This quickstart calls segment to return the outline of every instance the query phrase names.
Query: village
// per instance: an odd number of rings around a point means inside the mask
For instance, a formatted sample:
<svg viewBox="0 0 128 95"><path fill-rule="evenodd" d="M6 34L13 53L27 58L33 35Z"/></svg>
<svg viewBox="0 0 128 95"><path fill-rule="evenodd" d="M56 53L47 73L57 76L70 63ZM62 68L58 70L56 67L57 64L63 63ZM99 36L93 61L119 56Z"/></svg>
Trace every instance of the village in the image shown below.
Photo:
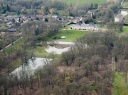
<svg viewBox="0 0 128 95"><path fill-rule="evenodd" d="M23 24L33 21L35 22L39 22L48 23L46 22L52 19L56 20L57 21L62 21L63 23L63 27L67 27L66 29L64 28L64 30L78 30L95 31L101 31L105 30L103 29L98 25L100 24L94 24L96 23L92 21L87 23L85 22L84 21L83 17L79 17L65 16L60 16L55 14L51 15L47 15L43 16L44 15L40 15L36 14L38 15L14 15L0 16L1 20L0 18L1 23L0 24L1 24L0 31L1 31L0 34L2 36L7 35L5 36L13 35L17 37L17 39L21 37L21 33L19 29ZM115 14L114 21L116 23L124 23L124 25L127 25L128 24L127 21L126 16L127 18L128 12L128 11L124 10L123 10L117 14ZM90 14L90 18L94 13L95 15L96 10L91 11L89 10L87 15L89 16ZM66 37L62 35L61 34L63 40L64 39L66 38ZM16 40L15 38L14 42Z"/></svg>

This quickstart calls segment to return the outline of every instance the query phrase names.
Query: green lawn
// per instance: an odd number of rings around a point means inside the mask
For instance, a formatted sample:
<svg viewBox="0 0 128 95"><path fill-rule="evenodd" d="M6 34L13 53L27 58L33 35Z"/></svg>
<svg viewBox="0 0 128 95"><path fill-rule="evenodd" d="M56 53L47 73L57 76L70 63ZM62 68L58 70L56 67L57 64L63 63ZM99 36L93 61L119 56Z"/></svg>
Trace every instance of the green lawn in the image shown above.
<svg viewBox="0 0 128 95"><path fill-rule="evenodd" d="M34 48L34 56L39 57L48 57L49 55L45 50L45 48L40 46L36 46L36 48Z"/></svg>
<svg viewBox="0 0 128 95"><path fill-rule="evenodd" d="M128 8L128 0L124 0L124 2L122 6L124 8Z"/></svg>
<svg viewBox="0 0 128 95"><path fill-rule="evenodd" d="M64 10L57 10L57 12L61 15L68 15L68 13Z"/></svg>
<svg viewBox="0 0 128 95"><path fill-rule="evenodd" d="M104 2L105 1L107 0L60 0L69 4L77 4L90 3L96 3L100 4Z"/></svg>
<svg viewBox="0 0 128 95"><path fill-rule="evenodd" d="M9 54L7 53L11 53L11 55L15 55L17 50L20 50L21 49L21 45L22 39L19 40L12 45L4 49L3 52ZM9 64L7 68L3 69L3 72L8 72L8 67L10 72L13 71L13 70L21 65L21 61L18 57L18 59L16 59L10 64Z"/></svg>
<svg viewBox="0 0 128 95"><path fill-rule="evenodd" d="M45 47L41 46L36 46L36 48L34 48L34 56L39 57L41 57L46 58L44 57L49 58L54 58L52 57L57 58L61 55L55 54L56 55L49 53L48 54L45 50Z"/></svg>
<svg viewBox="0 0 128 95"><path fill-rule="evenodd" d="M64 39L60 39L54 40L52 39L53 37L52 38L48 39L51 41L57 41L68 42L72 42L81 37L87 34L88 33L90 33L88 31L74 30L62 30L54 36L55 37L59 37L63 36L67 37Z"/></svg>
<svg viewBox="0 0 128 95"><path fill-rule="evenodd" d="M123 28L123 32L120 33L122 34L128 34L128 26L124 26Z"/></svg>
<svg viewBox="0 0 128 95"><path fill-rule="evenodd" d="M3 50L5 53L10 53L11 51L12 54L16 53L16 51L21 49L22 41L22 39L20 39L17 41L12 45L11 45Z"/></svg>
<svg viewBox="0 0 128 95"><path fill-rule="evenodd" d="M128 83L125 82L124 73L118 72L116 72L114 77L113 84L113 94L111 95L128 95Z"/></svg>
<svg viewBox="0 0 128 95"><path fill-rule="evenodd" d="M54 36L53 37L48 39L50 41L56 41L69 42L75 41L76 39L81 37L87 34L88 33L90 32L87 31L73 30L62 30ZM34 50L34 55L37 57L51 57L54 56L50 54L45 51L45 47L41 46L36 46L36 48ZM64 36L67 38L63 39L53 40L52 38L55 37L62 37L60 36ZM55 57L61 56L59 55L55 55Z"/></svg>

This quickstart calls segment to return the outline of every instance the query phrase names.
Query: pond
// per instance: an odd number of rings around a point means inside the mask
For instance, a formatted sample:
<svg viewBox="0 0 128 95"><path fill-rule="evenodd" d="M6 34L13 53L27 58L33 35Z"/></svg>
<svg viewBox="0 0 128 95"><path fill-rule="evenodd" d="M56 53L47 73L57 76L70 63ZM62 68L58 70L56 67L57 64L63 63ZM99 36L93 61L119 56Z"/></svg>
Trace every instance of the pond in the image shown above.
<svg viewBox="0 0 128 95"><path fill-rule="evenodd" d="M39 68L43 68L43 66L50 62L52 59L48 58L40 58L34 57L31 59L29 59L27 63L25 63L19 67L15 69L15 70L10 73L10 75L15 76L19 77L17 78L26 77L31 77L29 76L34 75L35 71Z"/></svg>

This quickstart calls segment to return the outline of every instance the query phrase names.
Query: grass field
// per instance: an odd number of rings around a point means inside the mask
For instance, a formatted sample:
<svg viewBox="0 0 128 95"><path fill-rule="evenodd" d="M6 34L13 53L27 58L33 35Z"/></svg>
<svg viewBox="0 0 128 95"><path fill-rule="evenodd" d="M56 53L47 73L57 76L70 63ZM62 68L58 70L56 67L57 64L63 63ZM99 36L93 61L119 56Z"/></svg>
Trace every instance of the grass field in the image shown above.
<svg viewBox="0 0 128 95"><path fill-rule="evenodd" d="M51 38L49 38L48 41L55 41L68 42L72 42L76 40L76 39L81 37L87 34L88 33L90 32L87 31L73 30L62 30L54 36L55 37L59 37L64 36L67 38L63 39L54 40ZM45 51L45 47L41 46L36 46L36 48L34 50L34 55L37 57L50 57L53 56ZM60 55L55 55L55 57L58 57Z"/></svg>
<svg viewBox="0 0 128 95"><path fill-rule="evenodd" d="M122 6L124 8L128 8L128 0L124 0L124 2Z"/></svg>
<svg viewBox="0 0 128 95"><path fill-rule="evenodd" d="M128 83L125 82L124 73L118 72L116 72L114 77L113 84L113 94L111 95L128 95Z"/></svg>
<svg viewBox="0 0 128 95"><path fill-rule="evenodd" d="M36 46L36 48L34 48L34 56L37 57L49 58L53 58L53 55L56 59L57 58L61 55L48 53L45 51L45 47L41 46Z"/></svg>
<svg viewBox="0 0 128 95"><path fill-rule="evenodd" d="M50 38L49 41L57 41L68 42L72 42L81 37L87 34L88 33L90 32L86 31L74 30L61 30L61 31L54 36L55 37L59 37L64 36L67 38L63 39L52 40L54 39Z"/></svg>
<svg viewBox="0 0 128 95"><path fill-rule="evenodd" d="M36 46L36 48L34 48L34 56L39 57L49 57L51 55L49 54L45 51L45 48L40 46Z"/></svg>
<svg viewBox="0 0 128 95"><path fill-rule="evenodd" d="M128 2L128 0L124 0L124 2Z"/></svg>
<svg viewBox="0 0 128 95"><path fill-rule="evenodd" d="M123 32L120 33L122 34L128 34L128 26L124 26L123 28Z"/></svg>
<svg viewBox="0 0 128 95"><path fill-rule="evenodd" d="M68 4L77 4L90 3L96 3L100 4L104 2L105 1L107 0L60 0L67 3Z"/></svg>
<svg viewBox="0 0 128 95"><path fill-rule="evenodd" d="M11 53L11 55L15 55L17 50L20 50L21 48L21 43L22 39L19 40L12 45L4 49L3 52L8 54ZM9 64L7 68L3 69L3 72L8 72L8 67L10 72L13 71L13 70L21 65L21 61L18 57L18 59L16 59L10 64Z"/></svg>
<svg viewBox="0 0 128 95"><path fill-rule="evenodd" d="M17 41L12 45L11 45L3 50L7 53L11 52L13 54L14 53L15 54L17 50L20 50L21 48L22 43L22 39L21 39Z"/></svg>

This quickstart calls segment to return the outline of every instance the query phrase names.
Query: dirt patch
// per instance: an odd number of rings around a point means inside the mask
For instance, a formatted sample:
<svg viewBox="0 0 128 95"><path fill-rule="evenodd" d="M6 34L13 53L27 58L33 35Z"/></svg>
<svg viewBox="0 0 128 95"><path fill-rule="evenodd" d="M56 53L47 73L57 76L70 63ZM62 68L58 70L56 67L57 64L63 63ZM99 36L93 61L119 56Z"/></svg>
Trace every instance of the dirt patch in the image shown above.
<svg viewBox="0 0 128 95"><path fill-rule="evenodd" d="M54 47L60 49L66 48L69 47L70 45L66 45L66 44L55 44L55 45L52 45L52 47ZM50 46L51 46L51 45Z"/></svg>

